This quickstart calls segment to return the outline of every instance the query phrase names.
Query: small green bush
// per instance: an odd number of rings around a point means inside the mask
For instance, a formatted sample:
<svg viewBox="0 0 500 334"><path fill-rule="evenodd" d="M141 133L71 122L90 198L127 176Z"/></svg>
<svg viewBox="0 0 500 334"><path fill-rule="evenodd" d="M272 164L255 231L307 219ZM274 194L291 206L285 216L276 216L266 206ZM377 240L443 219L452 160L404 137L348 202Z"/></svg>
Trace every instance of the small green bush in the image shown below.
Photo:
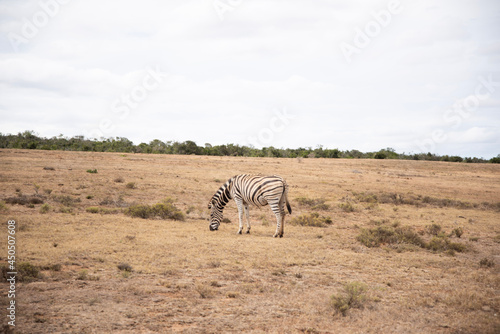
<svg viewBox="0 0 500 334"><path fill-rule="evenodd" d="M62 267L62 265L60 264L56 264L49 266L49 269L53 271L61 271Z"/></svg>
<svg viewBox="0 0 500 334"><path fill-rule="evenodd" d="M87 173L98 173L97 169L89 169L88 168Z"/></svg>
<svg viewBox="0 0 500 334"><path fill-rule="evenodd" d="M130 216L132 217L136 217L140 218L147 219L152 217L152 211L151 206L147 205L139 204L135 205L133 205L128 208L125 210L125 214Z"/></svg>
<svg viewBox="0 0 500 334"><path fill-rule="evenodd" d="M181 220L181 221L185 220L185 214L176 207L170 202L162 202L164 203L159 203L155 204L152 208L153 215L161 218L162 219L166 219Z"/></svg>
<svg viewBox="0 0 500 334"><path fill-rule="evenodd" d="M414 245L422 247L426 244L417 233L409 226L395 227L396 228L382 225L371 229L362 229L357 238L357 240L367 247L378 247L383 244L405 244Z"/></svg>
<svg viewBox="0 0 500 334"><path fill-rule="evenodd" d="M44 214L49 212L50 208L50 206L46 203L44 204L40 207L40 213Z"/></svg>
<svg viewBox="0 0 500 334"><path fill-rule="evenodd" d="M367 247L378 247L384 243L388 243L394 235L394 230L386 226L380 226L375 228L369 229L362 229L360 235L358 235L357 240Z"/></svg>
<svg viewBox="0 0 500 334"><path fill-rule="evenodd" d="M311 199L304 197L298 197L300 198L296 198L296 200L301 206L305 206L309 207L314 210L327 210L331 207L330 206L324 202L326 202L326 200L322 198Z"/></svg>
<svg viewBox="0 0 500 334"><path fill-rule="evenodd" d="M463 244L459 243L452 242L445 236L434 236L424 247L435 252L447 252L451 255L453 255L455 251L458 252L464 252L467 250L467 246Z"/></svg>
<svg viewBox="0 0 500 334"><path fill-rule="evenodd" d="M126 210L125 209L125 214L133 217L137 217L145 219L153 218L158 217L162 219L170 219L184 221L185 219L185 214L174 205L172 199L166 198L163 202L152 205L154 206L140 204L131 206Z"/></svg>
<svg viewBox="0 0 500 334"><path fill-rule="evenodd" d="M80 198L76 198L68 195L60 195L56 196L51 197L54 201L59 203L63 205L64 206L70 207L74 205L76 203L80 203L81 201L81 199Z"/></svg>
<svg viewBox="0 0 500 334"><path fill-rule="evenodd" d="M353 212L357 211L356 207L352 203L351 201L347 201L344 203L340 203L339 206L340 209L345 212Z"/></svg>
<svg viewBox="0 0 500 334"><path fill-rule="evenodd" d="M118 209L112 209L97 207L88 207L87 209L86 207L86 212L94 214L116 214L122 212Z"/></svg>
<svg viewBox="0 0 500 334"><path fill-rule="evenodd" d="M495 264L496 263L492 260L487 258L482 258L479 263L481 267L485 267L490 268L494 266Z"/></svg>
<svg viewBox="0 0 500 334"><path fill-rule="evenodd" d="M135 182L130 182L126 184L126 187L130 189L135 189L137 188Z"/></svg>
<svg viewBox="0 0 500 334"><path fill-rule="evenodd" d="M40 268L28 262L20 262L17 266L16 271L17 269L17 280L20 282L31 282L36 280L42 278L42 276L40 272Z"/></svg>
<svg viewBox="0 0 500 334"><path fill-rule="evenodd" d="M365 295L367 288L366 284L359 282L349 282L344 285L342 293L330 296L330 304L336 312L341 314L345 317L348 311L353 308L362 308L367 299L366 294Z"/></svg>
<svg viewBox="0 0 500 334"><path fill-rule="evenodd" d="M450 236L454 236L453 235L457 237L457 238L461 238L461 237L463 234L464 233L463 228L459 227L454 229L453 229Z"/></svg>
<svg viewBox="0 0 500 334"><path fill-rule="evenodd" d="M426 228L426 232L431 235L437 236L441 231L442 227L438 224L431 224L433 225L428 225Z"/></svg>
<svg viewBox="0 0 500 334"><path fill-rule="evenodd" d="M117 268L121 271L132 272L132 267L127 263L121 263L117 265Z"/></svg>
<svg viewBox="0 0 500 334"><path fill-rule="evenodd" d="M82 269L84 270L81 270L78 274L76 279L79 280L87 280L88 278L88 271L86 269Z"/></svg>
<svg viewBox="0 0 500 334"><path fill-rule="evenodd" d="M99 213L100 209L99 207L88 207L87 209L86 207L86 212L92 213L95 214Z"/></svg>
<svg viewBox="0 0 500 334"><path fill-rule="evenodd" d="M361 192L362 193L353 192L353 194L358 201L361 202L371 203L373 204L378 203L378 198L376 194L371 193L367 193Z"/></svg>
<svg viewBox="0 0 500 334"><path fill-rule="evenodd" d="M298 217L292 219L290 222L291 225L306 226L321 227L325 227L332 224L333 223L331 218L330 217L320 216L318 213L315 212L308 214L303 214Z"/></svg>
<svg viewBox="0 0 500 334"><path fill-rule="evenodd" d="M378 247L383 244L398 245L404 244L413 245L436 252L445 252L453 256L457 252L464 252L468 250L468 247L464 244L453 242L441 231L441 226L434 224L427 227L427 232L433 236L429 242L425 242L410 226L398 226L394 224L391 226L382 225L369 229L362 229L360 233L357 237L357 240L367 247Z"/></svg>
<svg viewBox="0 0 500 334"><path fill-rule="evenodd" d="M59 210L60 213L64 213L69 214L73 213L73 209L69 207L61 207Z"/></svg>
<svg viewBox="0 0 500 334"><path fill-rule="evenodd" d="M38 196L26 196L19 193L17 197L10 197L5 199L5 203L10 204L26 205L27 206L32 207L36 204L43 204L44 202L42 198Z"/></svg>

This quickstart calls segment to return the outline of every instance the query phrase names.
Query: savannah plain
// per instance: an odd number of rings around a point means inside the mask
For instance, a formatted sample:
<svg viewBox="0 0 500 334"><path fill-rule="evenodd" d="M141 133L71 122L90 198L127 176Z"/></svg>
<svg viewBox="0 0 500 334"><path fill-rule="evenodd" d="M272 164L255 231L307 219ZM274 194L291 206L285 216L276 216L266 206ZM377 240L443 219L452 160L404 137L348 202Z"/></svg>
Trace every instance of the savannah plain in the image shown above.
<svg viewBox="0 0 500 334"><path fill-rule="evenodd" d="M2 331L18 333L215 333L233 332L310 333L500 333L500 165L391 160L294 159L190 156L19 150L4 150L0 152L1 265L7 266L7 220L16 220L16 264L37 268L35 273L16 282L16 327L8 327L6 315L8 284L1 280ZM236 206L232 200L223 213L231 221L223 223L217 232L209 231L207 204L213 194L229 177L242 173L279 174L287 180L293 214L286 216L284 238L272 238L277 222L269 207L250 209L251 234L236 235L238 222ZM184 213L185 220L130 217L126 209L137 204L152 205L162 202L166 198ZM398 230L413 232L423 242L419 245L404 239L383 239L379 242L362 239ZM326 222L323 227L300 225L306 217L315 217Z"/></svg>

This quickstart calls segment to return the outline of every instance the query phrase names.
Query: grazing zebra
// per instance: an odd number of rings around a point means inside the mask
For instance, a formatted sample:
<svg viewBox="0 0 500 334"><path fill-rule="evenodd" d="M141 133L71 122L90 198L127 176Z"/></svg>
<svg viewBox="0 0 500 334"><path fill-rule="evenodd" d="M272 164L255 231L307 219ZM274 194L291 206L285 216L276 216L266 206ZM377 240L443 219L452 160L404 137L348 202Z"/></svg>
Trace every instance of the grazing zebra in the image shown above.
<svg viewBox="0 0 500 334"><path fill-rule="evenodd" d="M230 199L234 199L238 208L239 218L239 227L238 234L242 234L243 224L243 214L245 211L247 224L247 229L246 233L250 233L249 206L251 204L260 207L269 204L277 219L277 228L274 237L283 237L285 214L285 203L290 214L292 211L287 197L288 191L288 186L285 180L279 176L259 176L243 174L234 176L221 186L211 199L207 207L211 209L210 222L210 230L213 231L218 229L223 216L223 209Z"/></svg>

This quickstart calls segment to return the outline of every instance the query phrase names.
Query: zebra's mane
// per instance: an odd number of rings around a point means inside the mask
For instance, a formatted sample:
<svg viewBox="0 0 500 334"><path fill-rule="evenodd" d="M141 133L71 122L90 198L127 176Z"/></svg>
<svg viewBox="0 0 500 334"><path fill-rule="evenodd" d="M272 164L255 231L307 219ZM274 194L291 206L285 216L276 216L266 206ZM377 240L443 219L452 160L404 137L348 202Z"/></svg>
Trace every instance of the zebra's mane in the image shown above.
<svg viewBox="0 0 500 334"><path fill-rule="evenodd" d="M210 199L210 204L214 205L222 209L224 208L231 198L230 191L231 185L232 187L233 178L231 178L221 186L213 196L211 200Z"/></svg>

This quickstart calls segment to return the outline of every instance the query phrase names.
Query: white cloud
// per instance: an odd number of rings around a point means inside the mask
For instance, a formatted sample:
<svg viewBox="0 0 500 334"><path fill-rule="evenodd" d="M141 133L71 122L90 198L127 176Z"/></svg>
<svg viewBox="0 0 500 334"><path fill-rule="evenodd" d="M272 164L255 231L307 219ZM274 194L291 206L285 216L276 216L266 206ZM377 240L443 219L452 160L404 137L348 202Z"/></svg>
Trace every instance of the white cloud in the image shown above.
<svg viewBox="0 0 500 334"><path fill-rule="evenodd" d="M459 146L468 148L464 155L497 155L494 145L499 139L491 134L500 131L496 109L500 100L500 89L495 90L456 130L442 118L447 109L474 93L478 77L492 75L495 81L500 81L498 70L500 35L494 25L500 15L500 4L494 1L401 2L402 9L348 64L339 47L340 42L352 42L358 28L362 29L374 19L374 14L386 9L390 1L319 1L314 4L296 0L271 2L260 0L233 2L233 10L227 11L222 22L210 1L186 1L100 2L93 1L69 1L15 54L6 36L12 32L20 34L26 21L42 9L38 1L5 1L0 4L0 29L4 37L0 41L0 111L3 121L0 127L2 134L32 129L45 136L90 133L126 137L135 141L166 140L192 140L217 144L233 142L246 145L249 138L270 127L276 109L286 108L297 117L263 144L281 147L317 146L370 150L391 147L408 152L415 149L415 141L424 140L436 129L446 131L449 140L435 144L436 153L445 154ZM114 110L114 103L125 95L139 94L141 85L149 69L156 68L167 74L162 82L125 113ZM489 151L485 153L475 145L480 138Z"/></svg>
<svg viewBox="0 0 500 334"><path fill-rule="evenodd" d="M464 131L458 132L454 132L456 131L450 133L450 139L453 143L462 144L479 144L491 142L499 139L500 135L493 128L479 127L473 127Z"/></svg>

